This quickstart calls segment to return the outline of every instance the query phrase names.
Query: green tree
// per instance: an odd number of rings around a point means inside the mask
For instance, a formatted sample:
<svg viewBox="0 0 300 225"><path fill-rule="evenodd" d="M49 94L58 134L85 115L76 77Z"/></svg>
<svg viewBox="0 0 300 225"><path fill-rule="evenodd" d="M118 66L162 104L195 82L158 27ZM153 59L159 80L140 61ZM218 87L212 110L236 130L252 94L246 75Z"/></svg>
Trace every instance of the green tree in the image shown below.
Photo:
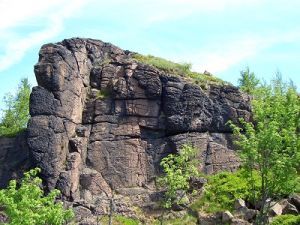
<svg viewBox="0 0 300 225"><path fill-rule="evenodd" d="M9 94L4 98L4 102L6 106L3 111L3 115L0 121L0 136L14 136L19 133L26 128L29 117L29 102L31 87L27 79L22 79L19 86L16 95Z"/></svg>
<svg viewBox="0 0 300 225"><path fill-rule="evenodd" d="M241 157L248 172L249 183L253 186L253 171L257 170L259 174L261 182L259 196L255 196L261 203L260 213L258 217L257 224L268 224L268 211L270 207L270 202L295 191L299 185L299 175L296 173L299 168L300 158L300 140L299 136L300 126L300 100L298 94L292 85L282 82L281 78L278 77L269 84L265 84L253 91L254 97L252 101L254 123L241 120L242 128L232 124L231 125L235 134L239 137L237 143L241 150Z"/></svg>
<svg viewBox="0 0 300 225"><path fill-rule="evenodd" d="M159 184L166 187L165 198L163 205L165 208L169 208L175 203L179 203L180 197L178 200L177 193L180 189L182 191L186 191L190 188L189 182L191 177L195 177L199 175L199 173L196 164L196 160L194 160L196 154L196 150L191 146L187 144L183 145L178 154L169 154L167 157L163 158L160 164L165 174L157 180Z"/></svg>
<svg viewBox="0 0 300 225"><path fill-rule="evenodd" d="M254 73L249 71L251 70L249 68L248 66L246 69L240 72L241 76L238 81L238 85L241 90L247 93L252 94L255 89L258 85L259 83L259 79L257 79Z"/></svg>
<svg viewBox="0 0 300 225"><path fill-rule="evenodd" d="M55 200L59 193L59 190L53 190L46 196L41 188L42 184L42 180L37 177L37 173L41 170L37 168L31 170L25 174L19 186L15 180L11 180L7 189L0 190L0 203L9 219L9 222L6 224L13 225L47 225L60 225L70 220L73 216L73 212L70 210L65 210L61 202L56 202Z"/></svg>

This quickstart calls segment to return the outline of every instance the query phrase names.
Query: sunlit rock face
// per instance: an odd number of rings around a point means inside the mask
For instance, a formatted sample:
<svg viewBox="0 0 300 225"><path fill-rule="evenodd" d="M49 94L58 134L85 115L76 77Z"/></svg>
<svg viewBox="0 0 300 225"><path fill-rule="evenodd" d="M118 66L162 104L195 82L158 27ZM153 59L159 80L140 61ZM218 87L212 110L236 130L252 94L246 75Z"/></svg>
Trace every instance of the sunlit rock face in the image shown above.
<svg viewBox="0 0 300 225"><path fill-rule="evenodd" d="M250 116L249 97L241 93L237 88L227 85L222 86L212 85L205 91L185 78L166 73L151 66L139 63L132 58L133 52L123 50L111 44L96 40L73 38L58 43L42 45L39 55L39 61L34 68L38 86L32 89L30 108L31 118L28 125L28 136L27 140L34 164L42 169L42 176L48 189L59 188L67 202L75 202L79 205L94 204L98 211L105 212L107 200L113 191L123 196L128 196L131 200L125 208L122 204L116 205L117 210L121 211L134 204L141 206L151 201L155 190L155 178L160 174L159 161L170 153L177 153L183 143L190 143L197 149L200 169L209 174L222 170L235 170L240 164L234 150L232 134L226 122L230 120L237 122L240 116L248 120Z"/></svg>

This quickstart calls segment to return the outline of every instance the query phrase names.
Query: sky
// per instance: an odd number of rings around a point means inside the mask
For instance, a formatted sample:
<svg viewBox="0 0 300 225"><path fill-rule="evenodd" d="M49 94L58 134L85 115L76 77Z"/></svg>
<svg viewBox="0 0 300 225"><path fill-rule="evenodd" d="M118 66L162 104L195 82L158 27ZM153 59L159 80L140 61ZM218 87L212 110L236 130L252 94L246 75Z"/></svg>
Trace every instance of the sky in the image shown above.
<svg viewBox="0 0 300 225"><path fill-rule="evenodd" d="M28 78L33 86L37 85L33 71L33 66L37 63L39 49L43 44L57 42L67 38L76 37L92 38L112 43L122 48L145 54L149 54L165 58L177 62L192 63L194 71L201 72L207 71L224 80L236 84L242 70L248 67L260 78L267 81L273 78L279 70L284 80L293 80L299 91L300 81L300 1L296 0L164 0L31 0L22 1L17 0L0 0L0 101L6 93L15 91L21 78Z"/></svg>

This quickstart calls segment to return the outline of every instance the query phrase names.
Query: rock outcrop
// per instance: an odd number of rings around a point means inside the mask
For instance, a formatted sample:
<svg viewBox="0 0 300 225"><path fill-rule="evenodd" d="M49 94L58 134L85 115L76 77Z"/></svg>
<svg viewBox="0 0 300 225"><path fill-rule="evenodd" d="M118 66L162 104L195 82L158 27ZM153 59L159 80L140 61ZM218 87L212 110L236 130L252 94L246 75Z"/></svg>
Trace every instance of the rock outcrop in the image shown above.
<svg viewBox="0 0 300 225"><path fill-rule="evenodd" d="M113 45L96 40L73 38L54 44L47 44L42 47L39 54L39 60L34 69L38 85L32 89L30 108L31 118L28 125L28 145L35 165L41 168L45 184L48 189L57 188L61 190L65 200L74 203L78 211L90 209L94 212L104 213L113 190L118 196L126 196L131 200L128 204L122 200L115 202L118 211L127 210L127 206L134 205L144 206L145 202L151 202L155 197L155 179L160 172L159 163L161 159L170 153L179 152L181 144L190 143L196 147L201 170L209 174L222 170L235 170L240 164L234 150L232 133L226 123L229 119L236 123L241 116L247 120L250 116L249 97L240 92L237 88L229 85L211 85L206 91L182 77L173 75L148 65L140 63L132 58L133 52L123 50Z"/></svg>
<svg viewBox="0 0 300 225"><path fill-rule="evenodd" d="M32 166L32 160L30 152L27 143L27 138L26 131L14 137L10 138L4 137L0 137L0 188L5 188L8 184L9 180L13 179L17 179L21 177L23 173L29 170Z"/></svg>

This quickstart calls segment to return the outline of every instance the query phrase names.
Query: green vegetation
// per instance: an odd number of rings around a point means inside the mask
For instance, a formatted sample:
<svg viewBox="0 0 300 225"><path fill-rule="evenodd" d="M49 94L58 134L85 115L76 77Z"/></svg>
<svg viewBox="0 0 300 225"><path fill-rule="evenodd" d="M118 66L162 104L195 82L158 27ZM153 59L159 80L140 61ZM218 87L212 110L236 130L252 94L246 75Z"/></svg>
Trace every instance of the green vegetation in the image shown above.
<svg viewBox="0 0 300 225"><path fill-rule="evenodd" d="M196 83L200 85L213 84L225 84L225 82L220 79L213 76L208 75L191 71L191 67L192 65L188 63L175 63L171 61L158 57L157 57L150 55L146 55L136 54L132 56L137 61L142 63L151 65L157 68L166 72L167 73L188 78L190 78Z"/></svg>
<svg viewBox="0 0 300 225"><path fill-rule="evenodd" d="M103 90L101 90L97 91L96 95L96 99L104 99L110 96L110 94L111 94L109 90L105 89Z"/></svg>
<svg viewBox="0 0 300 225"><path fill-rule="evenodd" d="M139 225L139 221L135 219L130 218L119 215L116 215L114 218L114 224L127 225Z"/></svg>
<svg viewBox="0 0 300 225"><path fill-rule="evenodd" d="M112 217L112 224L115 225L137 225L141 224L139 220L127 217L120 215L115 215L113 216ZM109 217L107 216L101 216L103 217L99 217L98 221L99 225L102 224L109 224Z"/></svg>
<svg viewBox="0 0 300 225"><path fill-rule="evenodd" d="M150 222L149 220L147 224L160 225L196 225L197 223L197 218L192 215L188 214L186 214L182 217L170 219L167 219L162 222L156 219L154 219ZM112 224L115 225L136 225L145 224L143 223L137 219L135 219L127 217L120 215L114 215L112 221L113 221ZM109 223L109 219L108 216L102 216L104 217L99 218L99 224L107 224Z"/></svg>
<svg viewBox="0 0 300 225"><path fill-rule="evenodd" d="M204 189L203 195L190 206L194 210L201 210L211 213L233 209L235 199L241 198L255 205L258 202L263 202L256 224L267 224L268 211L270 207L268 199L275 201L292 193L299 192L300 188L299 165L300 167L300 140L299 136L300 124L300 99L293 85L285 83L278 77L270 83L258 86L257 82L253 85L248 85L246 91L253 95L252 106L254 123L241 120L242 128L231 123L234 133L238 138L236 143L240 148L239 152L243 163L242 169L234 173L224 172L207 177L208 182ZM278 217L279 225L283 220L292 221L299 221L294 217L283 216L282 219ZM249 68L245 73L241 73L242 76L249 73ZM252 72L251 79L256 78Z"/></svg>
<svg viewBox="0 0 300 225"><path fill-rule="evenodd" d="M236 143L241 149L240 153L249 183L253 193L255 192L255 185L256 180L253 171L256 169L260 178L261 185L258 196L253 195L257 201L262 201L262 206L258 217L257 224L267 224L268 211L270 207L270 203L269 199L275 200L294 192L299 188L299 174L296 172L300 165L300 140L299 136L300 124L300 99L293 85L282 82L281 78L278 77L269 84L265 84L254 89L252 93L254 98L252 102L254 123L248 122L241 120L242 128L235 125L231 124L234 134L238 136L238 140Z"/></svg>
<svg viewBox="0 0 300 225"><path fill-rule="evenodd" d="M46 196L41 188L42 184L42 180L36 176L40 170L40 169L35 168L24 174L24 177L19 186L15 180L11 180L7 189L0 190L0 205L3 206L5 212L9 219L9 225L33 225L40 224L57 225L61 225L70 220L73 216L73 212L70 210L65 210L61 202L56 202L55 199L59 194L59 190L53 190Z"/></svg>
<svg viewBox="0 0 300 225"><path fill-rule="evenodd" d="M291 215L287 214L289 215L282 215L275 217L271 224L272 225L299 225L300 223L300 215Z"/></svg>
<svg viewBox="0 0 300 225"><path fill-rule="evenodd" d="M207 185L205 187L204 192L201 198L194 202L191 207L194 211L201 210L206 212L211 213L219 212L227 210L233 210L234 206L234 201L239 198L253 202L253 194L252 190L248 184L247 176L245 170L240 170L234 173L228 172L221 172L215 175L209 176L207 177L208 181ZM259 177L257 172L254 172L255 185L255 193L257 196L260 186L260 182Z"/></svg>
<svg viewBox="0 0 300 225"><path fill-rule="evenodd" d="M189 214L187 214L182 217L171 219L167 219L161 223L161 221L156 221L152 224L156 225L160 224L165 225L194 225L198 224L197 222L197 218Z"/></svg>
<svg viewBox="0 0 300 225"><path fill-rule="evenodd" d="M251 70L249 68L248 66L245 70L241 71L240 76L241 74L241 76L238 81L238 85L241 90L249 94L252 94L255 89L256 89L259 84L260 81L256 77L254 73L249 71Z"/></svg>
<svg viewBox="0 0 300 225"><path fill-rule="evenodd" d="M188 145L183 145L180 150L178 155L173 154L169 154L167 157L163 158L160 164L165 174L158 179L158 183L162 186L166 187L167 189L165 193L165 198L163 203L163 207L169 208L176 203L180 204L183 196L177 197L178 191L184 191L184 192L188 190L190 186L189 181L191 177L197 177L199 174L198 170L196 166L196 162L194 159L196 154L196 150L192 146Z"/></svg>
<svg viewBox="0 0 300 225"><path fill-rule="evenodd" d="M9 94L4 98L4 102L6 106L3 111L3 115L0 121L0 136L5 136L10 137L15 136L26 128L29 117L29 101L31 89L28 79L22 79L17 91L16 95Z"/></svg>

